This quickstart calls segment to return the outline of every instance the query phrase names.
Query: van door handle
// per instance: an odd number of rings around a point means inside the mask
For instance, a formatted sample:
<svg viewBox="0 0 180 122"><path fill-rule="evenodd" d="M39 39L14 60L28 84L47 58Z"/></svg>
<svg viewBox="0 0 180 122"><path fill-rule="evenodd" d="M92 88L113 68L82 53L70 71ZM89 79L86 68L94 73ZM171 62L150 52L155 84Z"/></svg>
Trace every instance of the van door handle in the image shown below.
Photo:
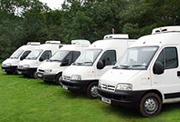
<svg viewBox="0 0 180 122"><path fill-rule="evenodd" d="M180 71L177 71L177 76L180 76Z"/></svg>

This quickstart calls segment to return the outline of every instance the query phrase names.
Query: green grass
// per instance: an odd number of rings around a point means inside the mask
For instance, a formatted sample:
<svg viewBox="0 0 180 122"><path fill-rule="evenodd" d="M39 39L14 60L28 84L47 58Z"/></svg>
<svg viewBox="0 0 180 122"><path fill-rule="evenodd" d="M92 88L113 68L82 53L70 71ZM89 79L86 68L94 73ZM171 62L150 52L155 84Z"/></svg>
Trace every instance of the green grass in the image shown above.
<svg viewBox="0 0 180 122"><path fill-rule="evenodd" d="M149 118L144 118L139 115L136 110L126 109L119 107L113 107L110 105L103 103L99 99L94 100L90 100L83 94L72 93L72 92L63 89L59 86L52 84L48 84L39 79L31 79L25 78L20 75L8 75L5 73L0 71L0 122L169 122L171 121L176 122L180 121L180 104L170 104L163 106L161 113L157 116Z"/></svg>

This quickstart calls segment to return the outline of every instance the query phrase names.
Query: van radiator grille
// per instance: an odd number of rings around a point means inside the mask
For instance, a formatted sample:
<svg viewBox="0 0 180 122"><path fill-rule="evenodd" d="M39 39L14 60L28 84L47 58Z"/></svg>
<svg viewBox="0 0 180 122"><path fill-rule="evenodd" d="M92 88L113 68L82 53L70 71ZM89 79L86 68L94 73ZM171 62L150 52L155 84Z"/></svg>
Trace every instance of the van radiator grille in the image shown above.
<svg viewBox="0 0 180 122"><path fill-rule="evenodd" d="M102 84L101 87L102 89L110 91L115 91L115 86L104 84Z"/></svg>
<svg viewBox="0 0 180 122"><path fill-rule="evenodd" d="M63 75L63 80L68 81L70 80L70 76L67 76Z"/></svg>

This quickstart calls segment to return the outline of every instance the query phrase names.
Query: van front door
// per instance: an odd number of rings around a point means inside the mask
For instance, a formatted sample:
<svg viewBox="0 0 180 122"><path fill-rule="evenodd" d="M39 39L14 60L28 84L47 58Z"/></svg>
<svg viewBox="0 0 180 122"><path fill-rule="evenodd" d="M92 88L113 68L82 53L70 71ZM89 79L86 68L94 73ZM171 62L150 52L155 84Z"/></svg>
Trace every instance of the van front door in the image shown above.
<svg viewBox="0 0 180 122"><path fill-rule="evenodd" d="M105 51L99 60L97 66L95 67L96 75L96 79L100 79L98 78L100 77L107 71L111 68L112 68L112 67L116 62L116 51L114 50L108 50L106 51ZM98 66L99 65L101 66Z"/></svg>
<svg viewBox="0 0 180 122"><path fill-rule="evenodd" d="M163 67L164 71L162 74L155 74L153 70L157 70L154 68L153 67L152 74L152 87L155 89L157 89L162 92L164 96L163 96L165 100L169 100L173 98L180 98L180 71L178 67L179 67L178 56L178 48L175 46L171 46L173 47L166 47L162 50L157 59L156 62L161 63Z"/></svg>

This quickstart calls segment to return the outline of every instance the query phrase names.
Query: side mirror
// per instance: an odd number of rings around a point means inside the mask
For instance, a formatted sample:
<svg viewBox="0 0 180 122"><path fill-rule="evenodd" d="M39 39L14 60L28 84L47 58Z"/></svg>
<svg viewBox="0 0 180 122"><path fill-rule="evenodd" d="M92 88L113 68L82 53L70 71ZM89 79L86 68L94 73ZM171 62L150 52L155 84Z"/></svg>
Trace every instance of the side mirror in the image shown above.
<svg viewBox="0 0 180 122"><path fill-rule="evenodd" d="M97 64L97 69L103 69L105 66L103 62L104 61L99 60Z"/></svg>
<svg viewBox="0 0 180 122"><path fill-rule="evenodd" d="M25 56L21 56L20 59L21 60L25 59Z"/></svg>
<svg viewBox="0 0 180 122"><path fill-rule="evenodd" d="M66 66L68 64L69 60L67 59L66 59L62 61L61 66Z"/></svg>
<svg viewBox="0 0 180 122"><path fill-rule="evenodd" d="M154 74L158 74L159 75L164 73L164 68L162 63L158 61L156 62L155 63L153 68L153 72Z"/></svg>
<svg viewBox="0 0 180 122"><path fill-rule="evenodd" d="M40 57L39 61L44 61L44 58L42 57Z"/></svg>

